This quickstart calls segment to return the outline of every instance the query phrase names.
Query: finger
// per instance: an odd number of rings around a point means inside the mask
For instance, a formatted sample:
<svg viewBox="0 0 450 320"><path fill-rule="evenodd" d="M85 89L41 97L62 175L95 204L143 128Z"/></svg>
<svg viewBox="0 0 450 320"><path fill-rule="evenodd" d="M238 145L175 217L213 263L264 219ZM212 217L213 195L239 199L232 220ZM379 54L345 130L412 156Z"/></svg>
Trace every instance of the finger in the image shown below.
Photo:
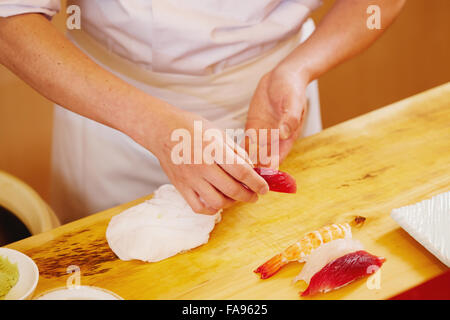
<svg viewBox="0 0 450 320"><path fill-rule="evenodd" d="M251 163L251 166L254 167L258 162L258 136L257 132L259 132L254 128L248 128L245 130L245 134L241 141L239 145L239 148L243 150L245 152ZM248 122L247 125L248 127Z"/></svg>
<svg viewBox="0 0 450 320"><path fill-rule="evenodd" d="M233 161L229 163L234 163L247 164L253 167L253 163L250 158L246 151L236 143L235 142L233 138L225 134L225 143L226 144L222 145L225 155L225 161ZM230 159L226 158L228 156Z"/></svg>
<svg viewBox="0 0 450 320"><path fill-rule="evenodd" d="M205 203L207 207L212 208L216 212L222 209L230 206L236 202L228 198L219 191L206 180L203 180L196 185L196 191Z"/></svg>
<svg viewBox="0 0 450 320"><path fill-rule="evenodd" d="M280 138L283 140L290 138L295 132L300 125L302 113L306 104L306 99L304 94L298 94L299 88L295 88L291 86L286 86L285 82L272 81L268 89L269 98L273 107L280 112L278 128L280 129Z"/></svg>
<svg viewBox="0 0 450 320"><path fill-rule="evenodd" d="M290 152L296 140L293 135L292 137L286 140L281 141L280 143L280 147L279 158L278 160L280 163L285 160L288 155Z"/></svg>
<svg viewBox="0 0 450 320"><path fill-rule="evenodd" d="M309 107L309 102L307 99L305 106L301 112L300 121L299 125L295 132L293 134L289 139L280 141L279 148L279 161L283 161L287 156L292 148L292 147L295 142L300 136L302 132L304 123L305 121L307 110Z"/></svg>
<svg viewBox="0 0 450 320"><path fill-rule="evenodd" d="M284 106L282 106L282 114L279 127L280 131L280 137L282 140L289 139L297 130L301 124L301 119L302 113L305 107L305 103L302 98L294 96L289 98Z"/></svg>
<svg viewBox="0 0 450 320"><path fill-rule="evenodd" d="M269 188L267 183L262 177L258 175L252 167L247 164L236 164L238 163L230 164L224 163L219 165L223 170L236 180L246 186L252 191L259 194L264 194L268 192ZM236 199L233 195L231 198L242 201L249 201L245 200ZM239 193L238 196L244 196L244 194Z"/></svg>
<svg viewBox="0 0 450 320"><path fill-rule="evenodd" d="M253 164L252 167L265 167L269 166L274 168L278 166L280 138L279 137L279 129L260 129L252 133L246 132L246 136L241 143L241 144L246 151Z"/></svg>
<svg viewBox="0 0 450 320"><path fill-rule="evenodd" d="M302 122L300 125L294 133L289 139L280 141L279 148L279 162L281 162L287 157L296 141L300 136L302 131Z"/></svg>
<svg viewBox="0 0 450 320"><path fill-rule="evenodd" d="M233 158L238 159L235 153L230 148L226 148L226 157L227 161L223 164L219 164L222 168L235 179L245 185L251 190L256 193L265 194L269 189L267 182L253 170L253 166L248 165L247 163L243 163L236 160L228 161L229 157Z"/></svg>
<svg viewBox="0 0 450 320"><path fill-rule="evenodd" d="M252 167L254 167L254 165L250 157L244 148L243 148L239 145L233 142L233 144L229 147L232 147L234 152L236 153L239 158L246 160L244 161Z"/></svg>
<svg viewBox="0 0 450 320"><path fill-rule="evenodd" d="M211 208L210 208L202 201L201 200L199 196L195 191L190 188L185 187L187 188L177 188L183 196L187 202L194 212L201 214L213 215L218 211Z"/></svg>
<svg viewBox="0 0 450 320"><path fill-rule="evenodd" d="M214 169L213 167L209 173L204 176L207 181L216 189L226 196L227 198L238 201L247 202L254 202L258 200L257 194L253 192L237 181L228 174L220 167L216 166Z"/></svg>

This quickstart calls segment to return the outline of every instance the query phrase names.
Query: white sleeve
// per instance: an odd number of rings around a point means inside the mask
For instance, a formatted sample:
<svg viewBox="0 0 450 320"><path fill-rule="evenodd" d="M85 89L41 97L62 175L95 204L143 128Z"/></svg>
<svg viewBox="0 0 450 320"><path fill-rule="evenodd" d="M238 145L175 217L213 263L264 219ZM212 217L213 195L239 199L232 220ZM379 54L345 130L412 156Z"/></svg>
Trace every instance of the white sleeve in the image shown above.
<svg viewBox="0 0 450 320"><path fill-rule="evenodd" d="M8 17L21 14L28 13L43 13L49 18L56 14L60 9L60 0L0 0L0 17Z"/></svg>
<svg viewBox="0 0 450 320"><path fill-rule="evenodd" d="M322 0L294 0L297 2L305 6L310 9L311 12L315 10L322 5ZM1 0L0 1L1 3Z"/></svg>

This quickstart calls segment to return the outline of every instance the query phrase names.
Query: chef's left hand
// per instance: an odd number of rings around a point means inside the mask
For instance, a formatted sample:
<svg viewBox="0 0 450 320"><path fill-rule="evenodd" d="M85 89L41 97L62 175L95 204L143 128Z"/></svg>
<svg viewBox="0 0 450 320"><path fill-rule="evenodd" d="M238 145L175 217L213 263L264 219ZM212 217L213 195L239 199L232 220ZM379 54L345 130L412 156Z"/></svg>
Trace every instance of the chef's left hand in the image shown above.
<svg viewBox="0 0 450 320"><path fill-rule="evenodd" d="M289 70L285 67L279 67L264 75L260 81L251 101L247 118L246 129L279 129L279 161L281 162L289 153L295 141L301 133L303 124L304 117L307 106L305 93L308 82L307 78L303 75ZM258 148L268 148L270 151L270 140L268 137L266 146L258 142Z"/></svg>

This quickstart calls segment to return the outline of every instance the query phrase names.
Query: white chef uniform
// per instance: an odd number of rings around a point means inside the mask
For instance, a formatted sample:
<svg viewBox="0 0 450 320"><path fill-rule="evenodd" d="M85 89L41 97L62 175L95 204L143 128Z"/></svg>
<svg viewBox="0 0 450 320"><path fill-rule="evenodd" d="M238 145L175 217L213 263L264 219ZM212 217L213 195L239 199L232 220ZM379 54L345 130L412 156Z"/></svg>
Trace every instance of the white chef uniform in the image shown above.
<svg viewBox="0 0 450 320"><path fill-rule="evenodd" d="M68 36L76 45L100 65L136 87L173 105L205 117L223 128L243 128L249 103L260 78L275 67L278 63L314 31L314 23L308 17L311 11L320 5L319 0L109 0L80 0L68 2L81 8L81 30L68 31ZM122 133L55 105L52 165L52 206L64 223L151 193L155 188L168 181L156 157ZM60 9L59 0L0 0L0 16L4 17L22 13L39 12L51 17ZM322 129L317 84L315 80L308 86L307 93L309 105L303 136L314 134Z"/></svg>

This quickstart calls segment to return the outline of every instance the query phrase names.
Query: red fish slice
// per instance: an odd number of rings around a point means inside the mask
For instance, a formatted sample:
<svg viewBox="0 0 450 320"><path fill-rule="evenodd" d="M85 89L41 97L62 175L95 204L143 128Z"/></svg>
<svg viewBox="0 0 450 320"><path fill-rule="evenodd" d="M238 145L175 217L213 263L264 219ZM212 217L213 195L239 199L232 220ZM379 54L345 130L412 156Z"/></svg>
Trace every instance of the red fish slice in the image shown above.
<svg viewBox="0 0 450 320"><path fill-rule="evenodd" d="M312 295L323 292L327 292L344 286L355 280L371 274L377 271L380 266L385 262L385 258L375 256L365 251L361 250L343 256L329 263L312 277L308 287L301 295L302 296Z"/></svg>
<svg viewBox="0 0 450 320"><path fill-rule="evenodd" d="M296 193L297 188L295 179L287 173L273 169L269 168L253 168L259 175L265 179L269 186L269 190L272 191L286 193Z"/></svg>

